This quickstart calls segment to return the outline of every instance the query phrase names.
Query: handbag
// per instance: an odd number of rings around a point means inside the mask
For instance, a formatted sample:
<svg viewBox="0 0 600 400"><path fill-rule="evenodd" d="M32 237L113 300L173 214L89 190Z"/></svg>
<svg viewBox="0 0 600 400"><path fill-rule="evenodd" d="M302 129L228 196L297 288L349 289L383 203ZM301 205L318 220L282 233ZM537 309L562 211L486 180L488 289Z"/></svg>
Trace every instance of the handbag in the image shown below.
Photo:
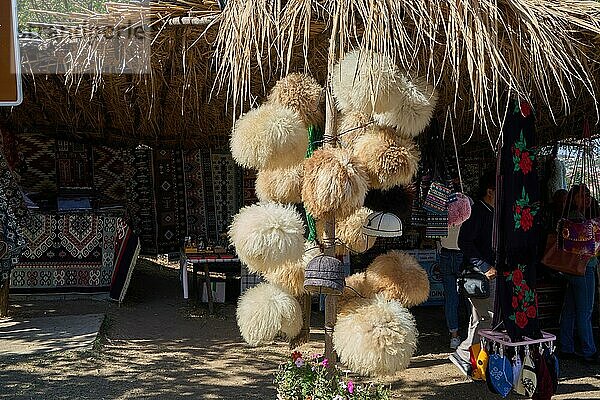
<svg viewBox="0 0 600 400"><path fill-rule="evenodd" d="M585 273L586 267L591 257L580 254L571 253L564 250L557 245L557 235L551 233L548 237L544 256L541 261L541 263L554 270L572 275L583 276Z"/></svg>
<svg viewBox="0 0 600 400"><path fill-rule="evenodd" d="M468 298L481 299L487 299L490 295L490 281L485 274L473 265L468 265L464 270L460 272L457 278L457 286L460 292Z"/></svg>
<svg viewBox="0 0 600 400"><path fill-rule="evenodd" d="M431 185L428 192L422 207L429 213L440 214L447 213L448 207L448 203L449 197L452 191L449 187L442 183L438 181L434 181Z"/></svg>
<svg viewBox="0 0 600 400"><path fill-rule="evenodd" d="M600 240L598 240L600 235L600 219L591 219L579 222L564 218L558 221L558 247L566 252L584 256L594 256L600 252Z"/></svg>

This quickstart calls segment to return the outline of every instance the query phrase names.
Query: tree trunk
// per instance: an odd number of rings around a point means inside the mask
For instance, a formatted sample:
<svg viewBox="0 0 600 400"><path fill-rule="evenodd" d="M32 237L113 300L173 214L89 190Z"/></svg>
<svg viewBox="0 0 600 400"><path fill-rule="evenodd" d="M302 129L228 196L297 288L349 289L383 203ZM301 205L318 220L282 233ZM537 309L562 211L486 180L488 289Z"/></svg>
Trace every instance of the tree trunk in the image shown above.
<svg viewBox="0 0 600 400"><path fill-rule="evenodd" d="M7 280L1 283L0 292L0 318L8 317L8 309L9 301L8 303L10 280Z"/></svg>

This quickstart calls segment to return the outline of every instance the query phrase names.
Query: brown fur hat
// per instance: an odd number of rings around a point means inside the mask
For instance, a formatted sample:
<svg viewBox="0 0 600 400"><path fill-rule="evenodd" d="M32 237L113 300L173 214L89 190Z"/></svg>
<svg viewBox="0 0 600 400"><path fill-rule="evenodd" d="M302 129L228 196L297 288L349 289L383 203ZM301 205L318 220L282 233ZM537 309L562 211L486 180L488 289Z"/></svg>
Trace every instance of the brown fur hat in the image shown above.
<svg viewBox="0 0 600 400"><path fill-rule="evenodd" d="M337 137L341 147L347 148L351 148L356 139L369 131L369 129L373 122L372 117L368 114L356 111L349 111L342 114L338 124Z"/></svg>
<svg viewBox="0 0 600 400"><path fill-rule="evenodd" d="M418 163L420 159L420 152L416 144L411 138L399 136L393 128L376 125L372 125L365 133L356 138L352 146L352 155L358 159L368 170L370 178L370 187L378 189L388 189L398 185L405 185L410 184L418 169Z"/></svg>
<svg viewBox="0 0 600 400"><path fill-rule="evenodd" d="M365 207L361 207L349 216L345 218L336 218L335 225L336 238L344 244L336 246L336 255L344 255L347 249L356 253L362 253L372 248L376 241L376 237L368 236L362 232L362 228L368 217L373 211ZM317 223L317 236L320 241L328 239L325 234L325 221L319 220Z"/></svg>
<svg viewBox="0 0 600 400"><path fill-rule="evenodd" d="M311 125L323 126L324 122L323 108L325 97L323 94L323 89L315 79L308 75L300 73L291 73L277 82L269 94L268 101L272 103L277 103L290 108L298 112L307 127Z"/></svg>
<svg viewBox="0 0 600 400"><path fill-rule="evenodd" d="M363 205L368 187L368 175L363 166L344 149L338 148L324 147L314 152L313 156L304 161L304 177L302 191L302 199L308 212L316 219L326 218L333 215L342 218L347 217Z"/></svg>
<svg viewBox="0 0 600 400"><path fill-rule="evenodd" d="M302 203L301 195L303 174L303 163L290 167L260 170L257 175L255 186L257 196L260 201L271 201L279 203Z"/></svg>
<svg viewBox="0 0 600 400"><path fill-rule="evenodd" d="M305 242L305 251L303 256L298 262L286 263L280 267L264 273L263 274L265 278L268 282L272 283L286 292L297 298L306 292L304 288L305 269L308 263L315 257L321 254L321 249L313 242Z"/></svg>

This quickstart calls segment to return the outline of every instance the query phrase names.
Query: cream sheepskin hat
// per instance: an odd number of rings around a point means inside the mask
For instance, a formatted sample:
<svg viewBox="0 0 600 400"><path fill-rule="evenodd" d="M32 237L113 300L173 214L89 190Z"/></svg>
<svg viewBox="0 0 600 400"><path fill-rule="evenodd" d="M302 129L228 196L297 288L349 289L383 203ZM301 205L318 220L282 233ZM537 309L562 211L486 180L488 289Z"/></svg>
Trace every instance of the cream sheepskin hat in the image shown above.
<svg viewBox="0 0 600 400"><path fill-rule="evenodd" d="M307 264L315 257L321 254L320 248L318 247L316 243L307 241L305 244L305 249L304 254L300 261L293 263L286 263L279 267L275 268L264 274L265 279L269 282L280 288L296 298L306 293L304 287L305 269Z"/></svg>
<svg viewBox="0 0 600 400"><path fill-rule="evenodd" d="M243 338L248 344L255 346L272 341L279 333L290 340L298 335L303 325L302 311L299 302L291 295L271 284L263 283L249 289L239 298L237 309L237 323Z"/></svg>
<svg viewBox="0 0 600 400"><path fill-rule="evenodd" d="M323 94L323 89L313 77L302 73L291 73L277 82L271 91L268 97L269 102L275 104L280 104L298 112L306 126L314 125L319 126L323 126L324 122L323 106L325 98Z"/></svg>
<svg viewBox="0 0 600 400"><path fill-rule="evenodd" d="M234 218L229 230L230 241L235 246L237 254L240 260L247 265L250 272L266 272L279 265L289 262L299 262L304 252L304 225L301 217L292 206L273 203L261 203L242 208Z"/></svg>
<svg viewBox="0 0 600 400"><path fill-rule="evenodd" d="M316 219L324 218L334 215L343 218L351 214L363 205L368 188L368 175L363 166L353 158L347 150L340 148L325 147L315 151L313 156L304 161L304 177L302 191L302 199L308 212Z"/></svg>
<svg viewBox="0 0 600 400"><path fill-rule="evenodd" d="M260 170L258 173L255 184L255 189L257 196L260 201L269 201L281 203L302 203L301 195L303 175L303 164L299 164L290 167Z"/></svg>
<svg viewBox="0 0 600 400"><path fill-rule="evenodd" d="M278 104L272 104L266 103L240 117L235 123L230 140L230 146L233 157L238 164L246 168L251 168L259 170L270 168L276 168L287 167L301 163L306 153L308 142L307 128L296 111Z"/></svg>
<svg viewBox="0 0 600 400"><path fill-rule="evenodd" d="M354 303L354 310L347 309L345 313L339 316L334 328L333 337L334 349L340 357L340 361L356 372L367 375L377 376L394 374L407 368L411 358L416 349L417 339L418 334L415 320L411 313L398 302L393 300L388 300L379 295L372 299L362 299Z"/></svg>
<svg viewBox="0 0 600 400"><path fill-rule="evenodd" d="M352 154L368 171L370 178L370 188L386 190L399 185L407 185L411 183L418 170L418 165L420 158L420 152L417 146L411 138L398 136L393 128L374 125L369 128L367 132L356 139L352 146Z"/></svg>

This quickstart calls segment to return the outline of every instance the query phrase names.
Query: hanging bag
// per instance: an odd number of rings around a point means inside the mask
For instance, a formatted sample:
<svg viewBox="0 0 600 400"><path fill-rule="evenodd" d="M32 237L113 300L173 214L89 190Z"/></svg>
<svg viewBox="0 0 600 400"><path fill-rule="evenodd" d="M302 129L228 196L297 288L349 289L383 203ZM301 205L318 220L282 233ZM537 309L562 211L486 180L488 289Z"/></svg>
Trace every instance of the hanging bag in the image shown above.
<svg viewBox="0 0 600 400"><path fill-rule="evenodd" d="M427 212L435 214L442 214L447 213L448 207L448 203L449 197L452 191L449 187L440 181L438 180L434 180L431 185L426 198L424 202L423 207Z"/></svg>
<svg viewBox="0 0 600 400"><path fill-rule="evenodd" d="M482 299L488 298L490 294L490 281L485 274L472 264L467 264L457 277L457 286L460 292L467 298Z"/></svg>
<svg viewBox="0 0 600 400"><path fill-rule="evenodd" d="M585 274L586 266L589 261L589 257L578 254L566 252L557 245L557 234L552 234L548 236L545 254L541 261L546 266L557 271L571 275L582 276Z"/></svg>

